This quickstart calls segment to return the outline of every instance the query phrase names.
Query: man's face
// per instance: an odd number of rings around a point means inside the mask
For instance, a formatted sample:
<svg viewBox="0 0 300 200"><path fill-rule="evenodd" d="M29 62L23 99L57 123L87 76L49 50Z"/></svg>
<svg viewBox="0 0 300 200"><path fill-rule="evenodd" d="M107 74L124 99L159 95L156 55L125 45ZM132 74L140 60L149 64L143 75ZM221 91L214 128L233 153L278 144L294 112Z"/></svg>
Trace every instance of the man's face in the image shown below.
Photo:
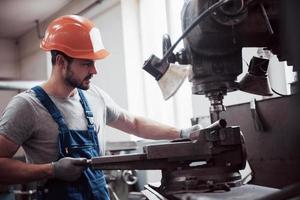
<svg viewBox="0 0 300 200"><path fill-rule="evenodd" d="M95 66L95 62L93 60L77 59L73 59L72 61L68 63L66 72L65 76L65 80L69 85L73 87L78 88L85 90L89 89L90 85L90 80L94 74L97 74L97 70Z"/></svg>

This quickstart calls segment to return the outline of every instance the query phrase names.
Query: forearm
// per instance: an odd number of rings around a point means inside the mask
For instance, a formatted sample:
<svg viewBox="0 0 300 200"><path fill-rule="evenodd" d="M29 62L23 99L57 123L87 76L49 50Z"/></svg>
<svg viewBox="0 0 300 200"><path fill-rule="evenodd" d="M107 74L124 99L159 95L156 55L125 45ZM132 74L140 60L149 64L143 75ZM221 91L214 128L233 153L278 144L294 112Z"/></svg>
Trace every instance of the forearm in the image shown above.
<svg viewBox="0 0 300 200"><path fill-rule="evenodd" d="M133 134L139 137L150 139L175 139L180 137L180 130L174 127L164 124L158 122L150 119L138 116L134 116L125 112L119 116L118 120L109 124L109 125L113 127L121 130L125 132Z"/></svg>
<svg viewBox="0 0 300 200"><path fill-rule="evenodd" d="M174 127L164 124L158 122L153 120L148 119L141 117L137 117L135 120L136 127L134 130L133 134L134 134L139 137L150 139L175 139L180 137L180 130Z"/></svg>
<svg viewBox="0 0 300 200"><path fill-rule="evenodd" d="M0 158L0 183L3 184L15 184L26 183L31 181L44 179L47 178L52 178L53 176L53 167L50 163L48 164L28 164L21 161L16 160L8 158Z"/></svg>

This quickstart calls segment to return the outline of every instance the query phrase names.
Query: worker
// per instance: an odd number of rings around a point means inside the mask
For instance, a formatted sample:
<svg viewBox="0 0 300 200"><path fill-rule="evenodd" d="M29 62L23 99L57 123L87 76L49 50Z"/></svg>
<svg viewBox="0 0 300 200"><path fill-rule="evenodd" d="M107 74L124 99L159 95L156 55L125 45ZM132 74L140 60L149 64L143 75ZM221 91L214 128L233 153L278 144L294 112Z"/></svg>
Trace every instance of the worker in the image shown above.
<svg viewBox="0 0 300 200"><path fill-rule="evenodd" d="M7 106L0 121L0 184L8 184L25 183L37 180L38 188L38 199L109 199L109 195L105 185L105 180L101 170L94 170L87 166L87 159L103 155L97 137L102 134L105 124L112 127L139 137L151 139L173 139L183 137L189 137L195 127L181 130L143 117L133 115L121 108L101 89L90 83L91 78L98 73L94 61L107 57L109 53L103 46L99 29L89 20L81 16L67 15L58 18L51 22L40 45L43 50L51 52L52 72L49 79L41 85L16 95ZM27 163L11 159L21 145L23 147L26 157Z"/></svg>

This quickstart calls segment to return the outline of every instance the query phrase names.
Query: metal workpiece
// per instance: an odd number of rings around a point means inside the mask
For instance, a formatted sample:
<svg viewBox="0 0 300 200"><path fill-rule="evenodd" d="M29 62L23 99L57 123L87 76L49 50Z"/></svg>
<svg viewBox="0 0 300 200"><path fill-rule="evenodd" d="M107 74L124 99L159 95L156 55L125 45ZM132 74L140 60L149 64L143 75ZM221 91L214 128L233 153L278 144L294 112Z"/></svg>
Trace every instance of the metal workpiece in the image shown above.
<svg viewBox="0 0 300 200"><path fill-rule="evenodd" d="M204 129L201 131L208 130L218 130L222 128L226 128L227 124L226 120L225 119L221 119L217 121L216 121L210 125L208 126Z"/></svg>

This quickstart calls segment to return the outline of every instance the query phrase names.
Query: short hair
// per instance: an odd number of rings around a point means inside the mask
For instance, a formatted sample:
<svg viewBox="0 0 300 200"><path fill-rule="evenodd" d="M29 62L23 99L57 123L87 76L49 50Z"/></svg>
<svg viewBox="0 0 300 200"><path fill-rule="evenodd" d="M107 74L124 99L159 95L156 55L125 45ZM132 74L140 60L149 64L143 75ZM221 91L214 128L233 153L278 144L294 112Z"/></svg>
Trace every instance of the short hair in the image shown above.
<svg viewBox="0 0 300 200"><path fill-rule="evenodd" d="M73 58L67 55L61 51L57 50L51 50L51 61L52 65L55 65L56 63L56 59L57 55L61 55L64 56L64 57L69 63L72 62Z"/></svg>

